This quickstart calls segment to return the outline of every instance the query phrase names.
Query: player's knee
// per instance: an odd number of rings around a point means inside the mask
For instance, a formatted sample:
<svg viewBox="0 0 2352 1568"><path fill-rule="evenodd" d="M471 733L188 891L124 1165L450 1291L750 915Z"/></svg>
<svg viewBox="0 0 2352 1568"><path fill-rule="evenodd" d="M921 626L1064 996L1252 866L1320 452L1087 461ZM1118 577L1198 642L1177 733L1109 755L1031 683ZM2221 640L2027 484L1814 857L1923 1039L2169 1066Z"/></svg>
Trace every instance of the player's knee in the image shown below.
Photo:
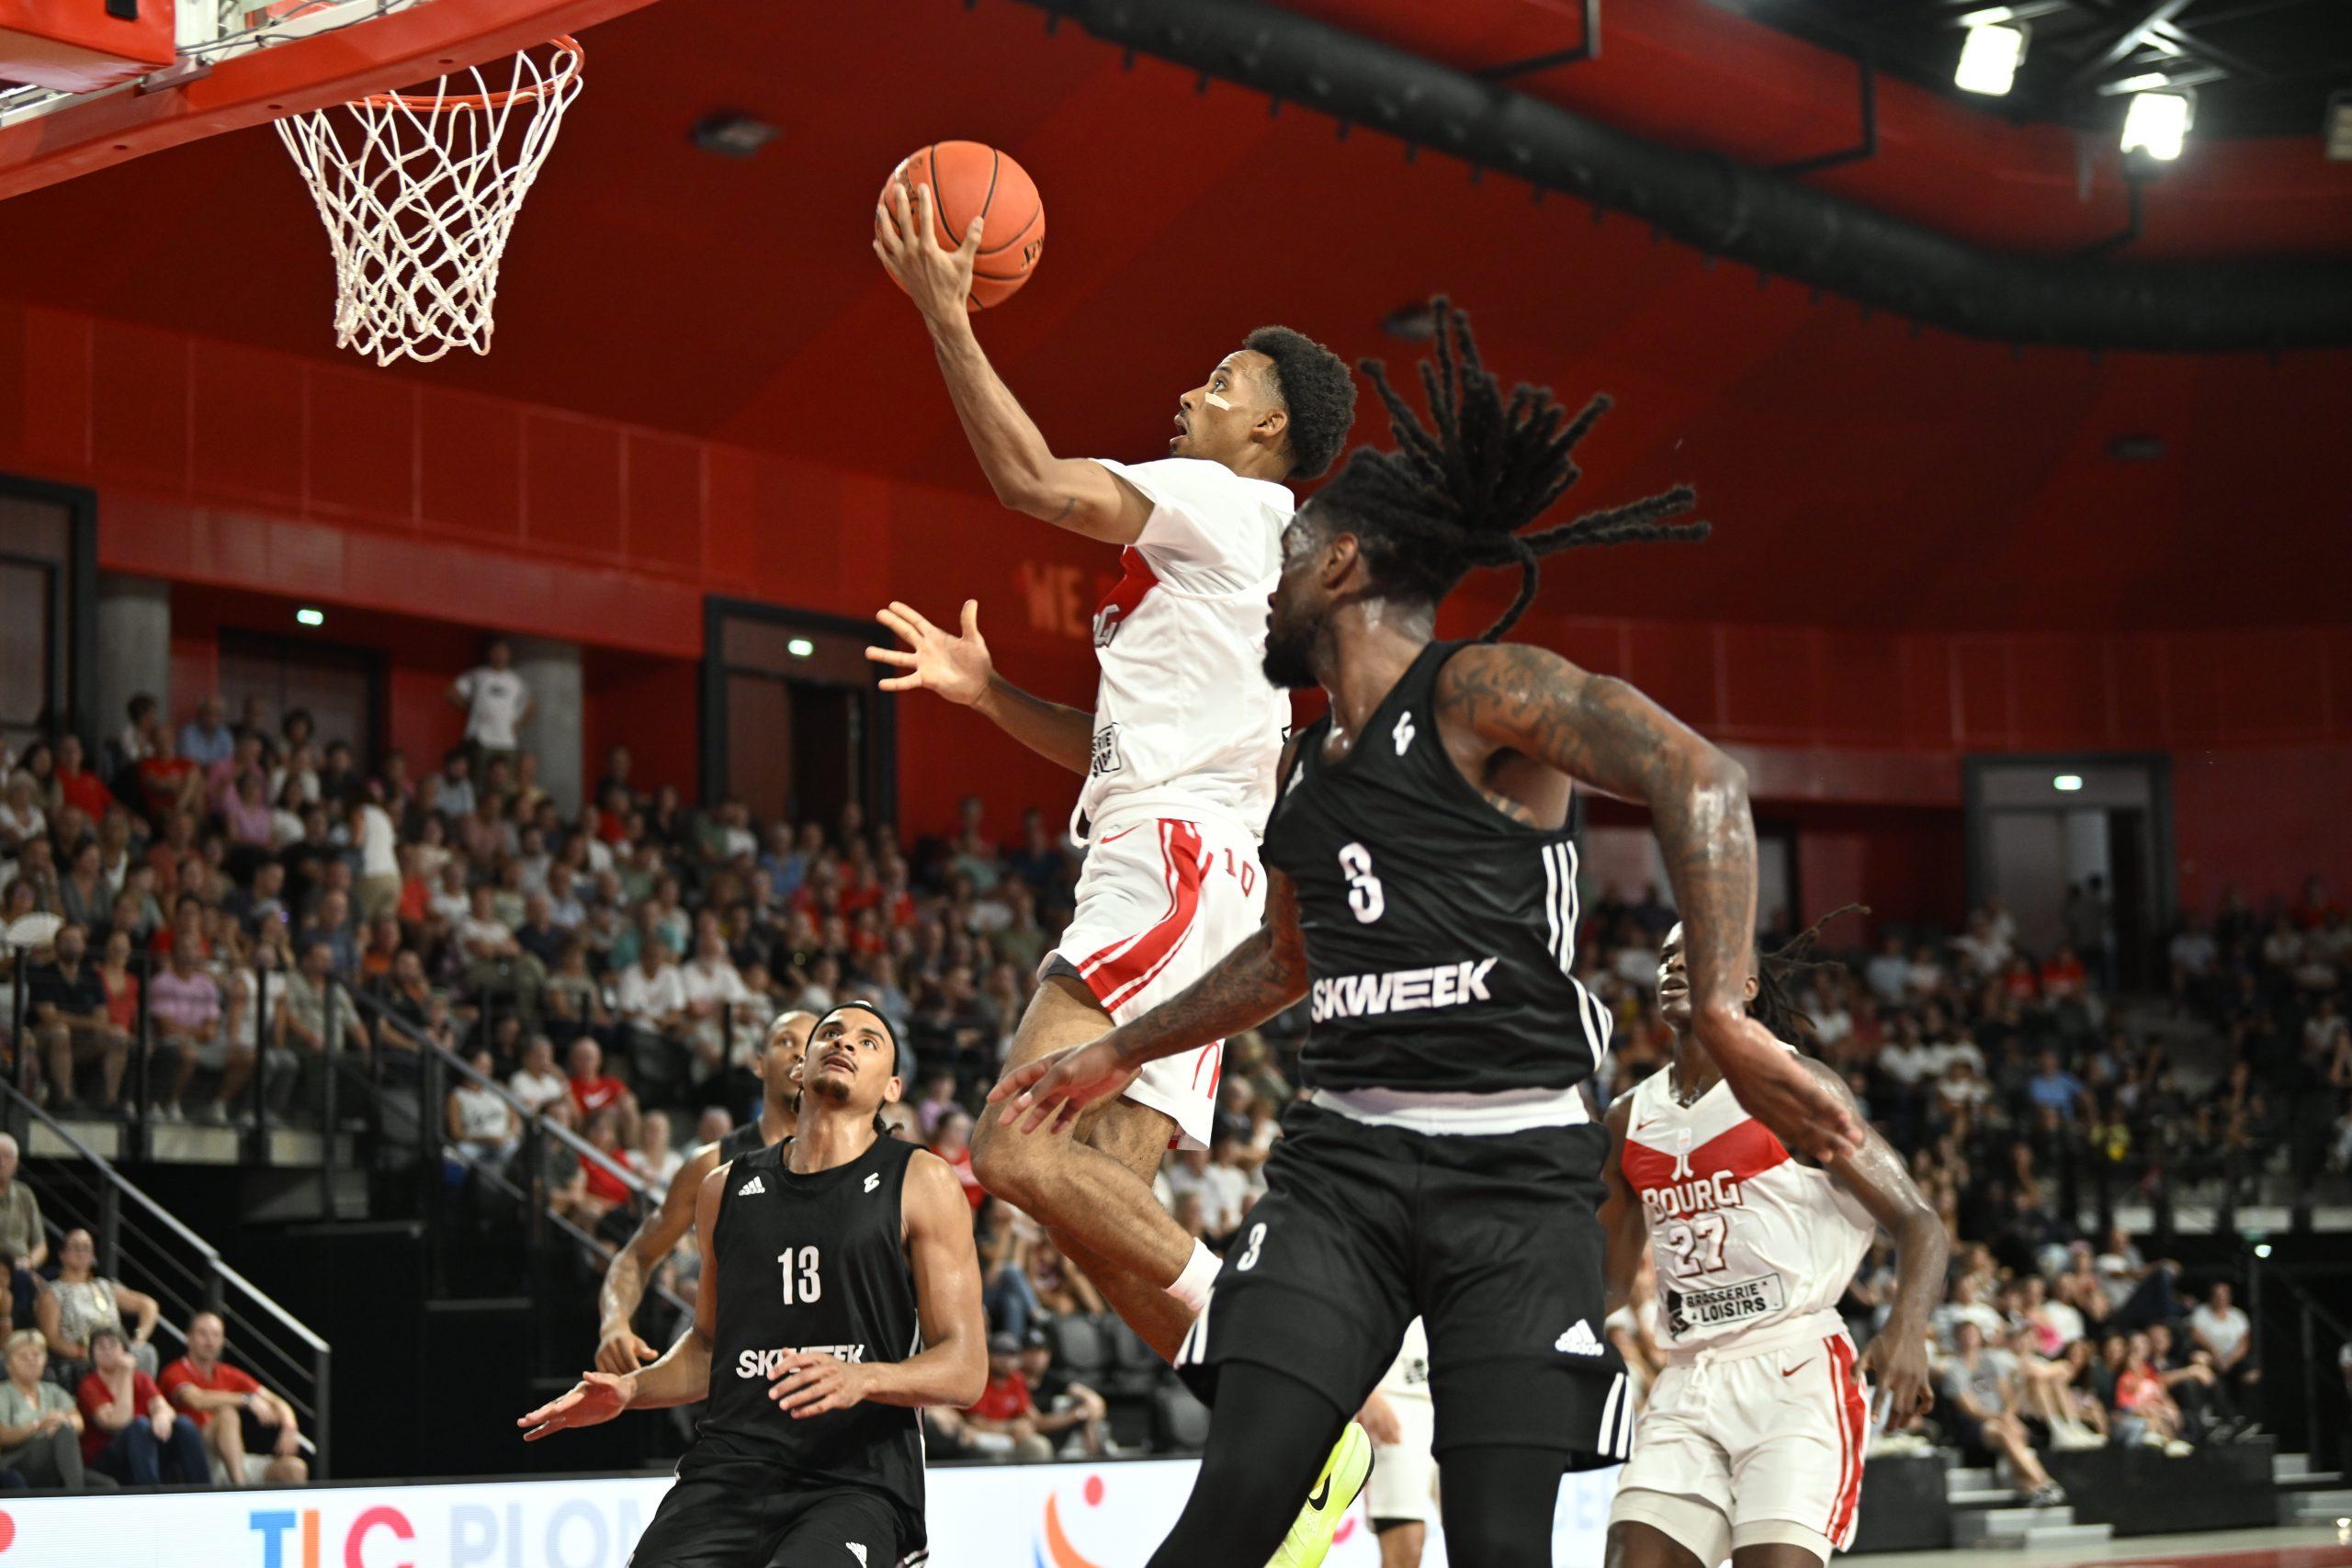
<svg viewBox="0 0 2352 1568"><path fill-rule="evenodd" d="M991 1116L984 1119L973 1136L972 1156L974 1176L988 1192L1032 1213L1048 1184L1045 1179L1057 1141L1046 1134L1025 1134L1005 1125L1001 1118Z"/></svg>

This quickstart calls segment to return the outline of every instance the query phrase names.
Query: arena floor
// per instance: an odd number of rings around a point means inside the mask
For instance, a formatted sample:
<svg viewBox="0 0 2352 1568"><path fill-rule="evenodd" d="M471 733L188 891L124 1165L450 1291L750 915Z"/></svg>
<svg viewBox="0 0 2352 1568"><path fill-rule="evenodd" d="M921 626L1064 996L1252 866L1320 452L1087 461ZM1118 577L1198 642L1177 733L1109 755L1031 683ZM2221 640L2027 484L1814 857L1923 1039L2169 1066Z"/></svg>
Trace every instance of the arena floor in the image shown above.
<svg viewBox="0 0 2352 1568"><path fill-rule="evenodd" d="M2078 1547L2035 1550L1946 1551L1871 1556L1867 1561L1874 1568L1952 1568L1957 1560L1973 1568L2066 1568L2078 1564L2098 1564L2102 1568L2338 1568L2352 1566L2352 1532L2324 1526L2202 1533L2116 1540Z"/></svg>

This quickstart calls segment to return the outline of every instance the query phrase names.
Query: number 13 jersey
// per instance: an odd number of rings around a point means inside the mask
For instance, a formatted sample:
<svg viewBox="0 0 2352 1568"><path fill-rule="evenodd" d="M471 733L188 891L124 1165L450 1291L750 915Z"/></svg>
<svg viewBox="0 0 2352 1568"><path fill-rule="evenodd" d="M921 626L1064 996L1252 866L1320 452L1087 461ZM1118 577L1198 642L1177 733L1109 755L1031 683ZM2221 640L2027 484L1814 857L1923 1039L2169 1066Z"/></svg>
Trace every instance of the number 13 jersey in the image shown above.
<svg viewBox="0 0 2352 1568"><path fill-rule="evenodd" d="M1714 1346L1834 1308L1865 1253L1876 1225L1865 1209L1825 1171L1798 1163L1772 1134L1741 1107L1727 1085L1720 1080L1687 1108L1677 1100L1665 1069L1639 1082L1634 1091L1622 1157L1623 1172L1643 1203L1657 1279L1662 1325L1675 1349Z"/></svg>
<svg viewBox="0 0 2352 1568"><path fill-rule="evenodd" d="M1384 697L1345 758L1325 759L1328 716L1304 729L1264 836L1262 860L1292 881L1309 970L1311 1033L1301 1058L1311 1089L1493 1095L1568 1090L1595 1071L1609 1043L1607 1013L1574 977L1577 859L1571 830L1539 829L1508 818L1464 776L1442 743L1436 708L1438 674L1463 643L1430 643Z"/></svg>

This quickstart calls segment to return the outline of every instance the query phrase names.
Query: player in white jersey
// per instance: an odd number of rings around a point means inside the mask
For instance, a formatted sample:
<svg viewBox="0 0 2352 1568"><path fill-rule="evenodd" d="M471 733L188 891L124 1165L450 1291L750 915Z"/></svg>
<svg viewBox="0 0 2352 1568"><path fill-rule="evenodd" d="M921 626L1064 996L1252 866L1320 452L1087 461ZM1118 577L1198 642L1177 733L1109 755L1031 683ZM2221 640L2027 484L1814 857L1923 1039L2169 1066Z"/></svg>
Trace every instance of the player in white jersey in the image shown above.
<svg viewBox="0 0 2352 1568"><path fill-rule="evenodd" d="M1353 419L1354 380L1338 355L1287 327L1258 328L1178 400L1168 459L1140 464L1057 457L982 355L966 305L982 225L976 220L958 251L936 243L929 190L893 188L876 247L921 310L967 436L1000 500L1012 508L1120 548L1124 578L1098 609L1092 632L1102 675L1092 713L1032 697L995 674L970 601L955 634L895 603L879 618L909 646L868 654L905 672L882 682L886 690L928 689L976 708L1026 746L1084 777L1072 829L1090 843L1073 919L1041 967L1039 987L1007 1053L1010 1066L1093 1039L1184 987L1261 925L1267 880L1257 857L1291 709L1263 671L1269 596L1281 572L1281 536L1296 505L1285 481L1318 476L1339 453ZM1139 1335L1171 1360L1215 1280L1220 1260L1159 1206L1150 1183L1170 1143L1206 1146L1215 1109L1222 1047L1216 1044L1157 1064L1061 1137L1011 1137L992 1106L974 1132L974 1169L984 1187L1038 1219Z"/></svg>
<svg viewBox="0 0 2352 1568"><path fill-rule="evenodd" d="M1623 1298L1646 1244L1654 1259L1667 1360L1638 1423L1610 1519L1607 1568L1816 1568L1852 1541L1871 1416L1865 1372L1876 1372L1886 1407L1905 1416L1931 1403L1925 1348L1928 1314L1942 1292L1947 1239L1941 1224L1883 1137L1867 1131L1859 1150L1817 1167L1801 1160L1742 1108L1690 1032L1690 995L1679 924L1660 950L1658 1002L1677 1041L1670 1064L1617 1099L1607 1119L1615 1145L1604 1212L1611 1305ZM1881 1224L1898 1243L1897 1297L1887 1323L1859 1360L1836 1305ZM1787 978L1804 964L1818 926L1763 962L1748 984L1751 1014L1784 1042L1811 1032L1788 998ZM1832 1069L1808 1058L1807 1068L1847 1093Z"/></svg>
<svg viewBox="0 0 2352 1568"><path fill-rule="evenodd" d="M1357 1417L1373 1442L1374 1468L1364 1492L1366 1510L1379 1543L1382 1568L1419 1568L1429 1525L1437 1516L1439 1472L1433 1450L1435 1417L1430 1385L1429 1346L1424 1323L1417 1316L1407 1326L1398 1354Z"/></svg>

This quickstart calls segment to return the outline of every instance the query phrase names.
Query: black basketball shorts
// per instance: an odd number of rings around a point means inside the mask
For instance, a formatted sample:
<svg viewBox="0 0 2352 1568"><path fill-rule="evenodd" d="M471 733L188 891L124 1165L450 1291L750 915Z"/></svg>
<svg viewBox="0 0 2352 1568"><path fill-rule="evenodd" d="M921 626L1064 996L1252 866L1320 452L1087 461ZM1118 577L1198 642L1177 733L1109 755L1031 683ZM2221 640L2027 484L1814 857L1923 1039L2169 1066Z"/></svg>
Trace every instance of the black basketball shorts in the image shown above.
<svg viewBox="0 0 2352 1568"><path fill-rule="evenodd" d="M775 1472L763 1467L727 1466L682 1476L664 1496L629 1558L630 1568L845 1568L861 1562L872 1568L896 1568L905 1554L898 1515L888 1498L855 1486L799 1490L779 1483Z"/></svg>
<svg viewBox="0 0 2352 1568"><path fill-rule="evenodd" d="M1347 1414L1357 1410L1393 1360L1411 1317L1423 1317L1430 1346L1435 1450L1494 1444L1559 1449L1569 1470L1619 1463L1629 1450L1633 1411L1623 1363L1604 1335L1603 1234L1597 1215L1609 1134L1593 1123L1490 1135L1439 1136L1362 1122L1304 1102L1289 1109L1266 1168L1268 1190L1244 1219L1204 1309L1181 1349L1177 1367L1204 1398L1213 1398L1218 1368L1235 1360L1273 1367L1308 1383Z"/></svg>

